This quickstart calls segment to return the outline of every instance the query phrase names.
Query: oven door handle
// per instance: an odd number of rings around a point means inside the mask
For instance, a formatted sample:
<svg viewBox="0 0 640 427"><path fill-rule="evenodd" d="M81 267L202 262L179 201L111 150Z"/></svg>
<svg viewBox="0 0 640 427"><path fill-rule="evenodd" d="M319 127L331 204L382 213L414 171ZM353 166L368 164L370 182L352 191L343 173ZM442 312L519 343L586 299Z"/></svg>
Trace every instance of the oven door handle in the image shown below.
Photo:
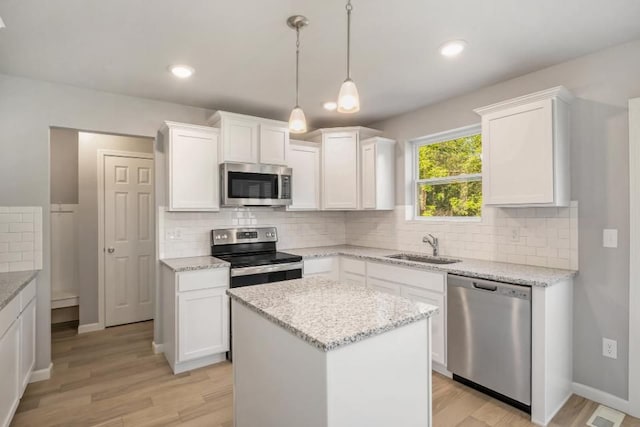
<svg viewBox="0 0 640 427"><path fill-rule="evenodd" d="M303 262L295 262L291 263L274 264L261 266L255 266L239 268L231 268L231 277L243 276L259 274L292 270L301 269L303 268Z"/></svg>

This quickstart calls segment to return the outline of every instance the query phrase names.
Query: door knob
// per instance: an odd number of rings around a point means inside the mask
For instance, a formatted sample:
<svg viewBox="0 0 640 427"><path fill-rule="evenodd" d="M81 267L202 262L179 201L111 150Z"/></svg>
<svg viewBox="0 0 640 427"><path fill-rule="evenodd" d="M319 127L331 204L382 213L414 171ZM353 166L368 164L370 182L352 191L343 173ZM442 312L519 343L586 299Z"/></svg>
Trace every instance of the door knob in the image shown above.
<svg viewBox="0 0 640 427"><path fill-rule="evenodd" d="M115 248L111 247L107 249L107 252L110 253L110 254L115 252Z"/></svg>

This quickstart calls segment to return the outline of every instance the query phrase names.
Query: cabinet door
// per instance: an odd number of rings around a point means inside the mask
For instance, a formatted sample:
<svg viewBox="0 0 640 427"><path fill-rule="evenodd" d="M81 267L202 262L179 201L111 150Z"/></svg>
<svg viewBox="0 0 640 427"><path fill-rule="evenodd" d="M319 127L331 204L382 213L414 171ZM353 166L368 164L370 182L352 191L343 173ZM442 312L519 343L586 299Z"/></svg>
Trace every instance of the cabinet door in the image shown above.
<svg viewBox="0 0 640 427"><path fill-rule="evenodd" d="M19 347L20 343L19 336L19 323L16 319L0 339L0 426L8 426L19 402L20 393L19 378Z"/></svg>
<svg viewBox="0 0 640 427"><path fill-rule="evenodd" d="M261 124L260 127L260 163L264 164L285 165L287 164L287 157L289 145L289 132L288 128L284 127Z"/></svg>
<svg viewBox="0 0 640 427"><path fill-rule="evenodd" d="M302 145L291 143L289 148L288 161L289 168L292 168L292 205L287 208L290 210L315 210L320 209L320 148L306 145Z"/></svg>
<svg viewBox="0 0 640 427"><path fill-rule="evenodd" d="M169 194L170 210L197 211L219 211L219 178L218 155L218 135L216 130L205 131L175 128L171 130L170 150L168 160Z"/></svg>
<svg viewBox="0 0 640 427"><path fill-rule="evenodd" d="M358 132L337 132L323 135L322 157L323 161L322 167L323 185L323 208L328 209L357 209L358 205Z"/></svg>
<svg viewBox="0 0 640 427"><path fill-rule="evenodd" d="M387 293L398 296L401 295L401 290L402 286L396 283L390 282L385 281L369 277L368 277L367 281L367 285L373 289L382 292Z"/></svg>
<svg viewBox="0 0 640 427"><path fill-rule="evenodd" d="M35 362L35 350L36 316L36 300L34 297L19 317L20 326L20 395L22 395L29 381Z"/></svg>
<svg viewBox="0 0 640 427"><path fill-rule="evenodd" d="M376 209L376 191L377 187L376 178L376 146L375 142L362 144L361 151L361 173L362 203L362 208L367 209Z"/></svg>
<svg viewBox="0 0 640 427"><path fill-rule="evenodd" d="M444 319L446 319L445 312L446 308L444 302L444 295L438 293L406 286L402 286L401 296L412 300L440 307L439 313L432 318L432 328L431 332L432 340L432 360L442 365L446 365L445 358L445 350L446 346L445 341L445 326Z"/></svg>
<svg viewBox="0 0 640 427"><path fill-rule="evenodd" d="M229 347L229 305L228 298L225 292L227 288L215 288L206 290L178 293L178 362L182 362L228 351Z"/></svg>
<svg viewBox="0 0 640 427"><path fill-rule="evenodd" d="M257 121L238 118L224 118L222 122L223 148L223 157L222 161L229 162L258 163L258 149L259 125Z"/></svg>
<svg viewBox="0 0 640 427"><path fill-rule="evenodd" d="M552 100L548 99L503 110L483 116L483 194L485 204L507 205L512 204L545 204L554 202L553 108Z"/></svg>

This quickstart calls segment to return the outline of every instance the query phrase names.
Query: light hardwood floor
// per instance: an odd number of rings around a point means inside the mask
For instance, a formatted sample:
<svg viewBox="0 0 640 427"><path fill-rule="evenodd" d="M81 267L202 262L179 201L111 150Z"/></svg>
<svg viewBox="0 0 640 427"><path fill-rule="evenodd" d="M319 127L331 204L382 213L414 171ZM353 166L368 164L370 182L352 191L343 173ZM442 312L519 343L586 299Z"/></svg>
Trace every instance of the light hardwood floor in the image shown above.
<svg viewBox="0 0 640 427"><path fill-rule="evenodd" d="M52 346L54 367L51 380L29 385L11 426L82 426L187 426L232 427L232 371L229 362L174 376L162 355L154 355L151 350L153 322L144 322L77 336L74 329L60 328L54 329ZM434 390L434 427L462 426L469 427L497 426L530 426L527 415L435 373L433 380ZM553 421L552 426L583 426L598 405L574 395ZM640 427L640 420L627 417L623 426L628 427Z"/></svg>

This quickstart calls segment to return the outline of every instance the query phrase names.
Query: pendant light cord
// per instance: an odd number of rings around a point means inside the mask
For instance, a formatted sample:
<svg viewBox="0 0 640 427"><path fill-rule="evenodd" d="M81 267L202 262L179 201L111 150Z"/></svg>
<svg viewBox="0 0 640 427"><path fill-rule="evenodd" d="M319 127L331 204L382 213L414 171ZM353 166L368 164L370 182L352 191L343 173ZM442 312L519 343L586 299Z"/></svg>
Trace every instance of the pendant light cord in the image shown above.
<svg viewBox="0 0 640 427"><path fill-rule="evenodd" d="M350 37L351 29L351 14L353 7L350 0L348 0L346 7L347 15L347 77L350 81L351 77L350 60L350 47L351 41Z"/></svg>
<svg viewBox="0 0 640 427"><path fill-rule="evenodd" d="M300 107L299 106L299 58L300 36L300 29L299 25L296 29L297 38L296 41L296 108Z"/></svg>

